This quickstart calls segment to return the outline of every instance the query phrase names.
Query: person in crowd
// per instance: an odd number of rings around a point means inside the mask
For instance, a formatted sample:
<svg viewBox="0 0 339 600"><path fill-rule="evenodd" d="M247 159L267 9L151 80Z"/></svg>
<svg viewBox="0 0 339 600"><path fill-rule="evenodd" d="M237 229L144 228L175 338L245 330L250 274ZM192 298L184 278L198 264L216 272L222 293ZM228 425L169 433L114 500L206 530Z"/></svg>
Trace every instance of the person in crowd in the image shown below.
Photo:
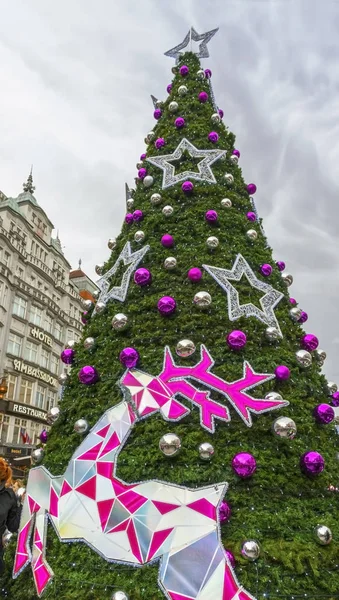
<svg viewBox="0 0 339 600"><path fill-rule="evenodd" d="M24 488L24 484L23 480L19 479L13 481L12 488L15 494L18 495L18 492L19 490Z"/></svg>
<svg viewBox="0 0 339 600"><path fill-rule="evenodd" d="M0 576L4 571L5 566L3 558L4 550L2 541L2 537L7 530L12 533L17 532L20 523L21 511L21 503L12 488L13 481L12 478L12 469L7 463L4 458L0 457Z"/></svg>

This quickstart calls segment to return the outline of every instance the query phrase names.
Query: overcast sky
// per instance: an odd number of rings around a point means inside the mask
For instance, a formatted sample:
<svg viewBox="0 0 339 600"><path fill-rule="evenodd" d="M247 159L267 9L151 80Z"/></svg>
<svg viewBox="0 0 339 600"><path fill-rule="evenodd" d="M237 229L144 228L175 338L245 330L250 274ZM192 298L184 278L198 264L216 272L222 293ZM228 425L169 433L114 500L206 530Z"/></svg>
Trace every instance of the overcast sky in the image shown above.
<svg viewBox="0 0 339 600"><path fill-rule="evenodd" d="M108 258L107 240L119 232L125 209L124 181L133 185L136 161L144 148L144 136L154 125L150 94L165 99L173 62L162 53L181 41L192 24L199 33L217 27L221 28L209 45L211 57L204 62L213 70L213 84L218 103L225 113L225 121L236 135L245 180L257 183L257 206L276 259L284 260L294 277L291 293L309 314L307 330L318 335L321 347L328 352L325 373L339 383L339 238L339 42L339 2L335 0L80 0L14 0L2 4L0 27L0 188L6 195L17 196L33 162L37 199L59 231L66 256L74 268L81 256L84 270L92 277L94 265Z"/></svg>

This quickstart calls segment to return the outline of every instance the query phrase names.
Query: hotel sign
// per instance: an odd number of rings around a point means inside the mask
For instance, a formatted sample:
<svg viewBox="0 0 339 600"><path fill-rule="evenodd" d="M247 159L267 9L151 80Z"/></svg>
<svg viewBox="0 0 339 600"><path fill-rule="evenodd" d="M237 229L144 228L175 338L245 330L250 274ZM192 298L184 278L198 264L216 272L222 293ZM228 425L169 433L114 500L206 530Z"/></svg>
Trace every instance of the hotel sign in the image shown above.
<svg viewBox="0 0 339 600"><path fill-rule="evenodd" d="M13 360L14 369L20 373L24 373L42 381L46 382L54 387L58 387L58 382L53 376L37 367L35 367L28 365L24 362L20 360Z"/></svg>
<svg viewBox="0 0 339 600"><path fill-rule="evenodd" d="M52 338L43 331L37 328L38 327L34 327L32 328L31 329L31 336L37 339L42 342L43 342L52 347L53 343L53 342Z"/></svg>

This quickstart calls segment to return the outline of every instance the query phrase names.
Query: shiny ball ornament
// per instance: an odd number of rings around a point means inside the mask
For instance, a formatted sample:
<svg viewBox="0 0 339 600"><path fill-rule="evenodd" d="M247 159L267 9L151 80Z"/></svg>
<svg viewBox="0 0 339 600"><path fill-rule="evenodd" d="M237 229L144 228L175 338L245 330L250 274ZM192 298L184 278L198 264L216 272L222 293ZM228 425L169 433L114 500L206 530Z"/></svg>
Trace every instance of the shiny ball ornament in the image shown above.
<svg viewBox="0 0 339 600"><path fill-rule="evenodd" d="M308 314L304 311L302 309L301 314L301 315L298 321L300 323L305 323L308 319Z"/></svg>
<svg viewBox="0 0 339 600"><path fill-rule="evenodd" d="M231 508L228 502L226 501L222 501L219 506L218 512L219 520L220 524L225 523L229 521L231 516Z"/></svg>
<svg viewBox="0 0 339 600"><path fill-rule="evenodd" d="M252 229L251 229L246 232L246 234L247 238L251 241L253 241L257 240L258 234L256 230Z"/></svg>
<svg viewBox="0 0 339 600"><path fill-rule="evenodd" d="M182 191L187 195L188 195L192 194L194 187L193 183L190 181L185 181L182 185Z"/></svg>
<svg viewBox="0 0 339 600"><path fill-rule="evenodd" d="M276 379L280 380L281 381L288 380L290 376L290 371L288 367L284 365L280 365L276 367L275 372Z"/></svg>
<svg viewBox="0 0 339 600"><path fill-rule="evenodd" d="M312 362L312 355L306 350L300 350L296 352L296 359L300 366L304 368L311 366Z"/></svg>
<svg viewBox="0 0 339 600"><path fill-rule="evenodd" d="M232 174L228 173L227 172L224 176L224 178L229 185L232 185L234 182L234 178Z"/></svg>
<svg viewBox="0 0 339 600"><path fill-rule="evenodd" d="M205 79L205 73L203 69L199 69L196 74L197 78L201 80Z"/></svg>
<svg viewBox="0 0 339 600"><path fill-rule="evenodd" d="M131 225L133 222L133 214L131 213L127 213L125 216L125 222L127 225Z"/></svg>
<svg viewBox="0 0 339 600"><path fill-rule="evenodd" d="M74 349L70 348L66 348L61 352L61 356L60 357L63 363L68 365L74 363L75 353Z"/></svg>
<svg viewBox="0 0 339 600"><path fill-rule="evenodd" d="M128 318L125 314L121 313L118 313L113 316L112 323L112 328L117 331L121 331L125 329L127 327L128 323Z"/></svg>
<svg viewBox="0 0 339 600"><path fill-rule="evenodd" d="M300 461L300 466L302 471L307 475L311 476L315 476L319 474L324 470L325 464L324 459L321 454L315 451L308 451L301 456Z"/></svg>
<svg viewBox="0 0 339 600"><path fill-rule="evenodd" d="M75 347L76 343L76 341L74 340L69 340L66 344L66 348L74 349L73 348Z"/></svg>
<svg viewBox="0 0 339 600"><path fill-rule="evenodd" d="M178 111L179 107L178 103L174 101L171 101L168 106L169 112L174 113L176 113Z"/></svg>
<svg viewBox="0 0 339 600"><path fill-rule="evenodd" d="M162 200L162 198L160 194L158 193L154 193L156 194L152 194L151 199L150 197L151 204L156 205L160 204Z"/></svg>
<svg viewBox="0 0 339 600"><path fill-rule="evenodd" d="M265 329L265 334L266 338L270 341L276 341L281 339L281 336L278 329L276 327L270 326Z"/></svg>
<svg viewBox="0 0 339 600"><path fill-rule="evenodd" d="M249 478L253 475L256 470L257 466L254 456L247 452L243 452L235 455L232 460L232 468L235 474L239 477L243 479Z"/></svg>
<svg viewBox="0 0 339 600"><path fill-rule="evenodd" d="M102 302L97 302L95 308L97 314L101 314L105 311L106 307L106 303Z"/></svg>
<svg viewBox="0 0 339 600"><path fill-rule="evenodd" d="M211 131L208 135L208 140L212 143L217 143L219 139L219 136L217 132L213 131Z"/></svg>
<svg viewBox="0 0 339 600"><path fill-rule="evenodd" d="M41 463L43 461L44 457L44 450L41 448L37 448L33 450L31 454L31 460L32 464L37 465Z"/></svg>
<svg viewBox="0 0 339 600"><path fill-rule="evenodd" d="M101 292L99 291L101 290L96 289L98 290L94 290L92 293L92 295L94 299L98 299L99 296Z"/></svg>
<svg viewBox="0 0 339 600"><path fill-rule="evenodd" d="M89 428L89 426L88 421L83 418L79 418L74 424L74 431L79 434L83 434L87 432Z"/></svg>
<svg viewBox="0 0 339 600"><path fill-rule="evenodd" d="M247 187L247 191L249 195L254 195L256 193L257 189L256 185L252 183L251 183L246 186Z"/></svg>
<svg viewBox="0 0 339 600"><path fill-rule="evenodd" d="M95 345L95 339L92 337L87 337L84 341L84 348L87 350L91 350Z"/></svg>
<svg viewBox="0 0 339 600"><path fill-rule="evenodd" d="M329 527L322 525L318 525L315 530L315 534L317 542L321 545L327 545L331 543L332 539L332 533Z"/></svg>
<svg viewBox="0 0 339 600"><path fill-rule="evenodd" d="M176 351L177 355L183 358L185 358L190 356L194 353L196 349L195 345L193 341L187 339L183 339L178 342L176 346Z"/></svg>
<svg viewBox="0 0 339 600"><path fill-rule="evenodd" d="M273 270L271 265L267 263L264 264L260 266L260 272L263 276L267 277L271 275L272 271Z"/></svg>
<svg viewBox="0 0 339 600"><path fill-rule="evenodd" d="M5 531L5 533L3 534L1 539L2 543L2 547L3 549L7 548L10 543L13 536L13 533L9 532L10 531Z"/></svg>
<svg viewBox="0 0 339 600"><path fill-rule="evenodd" d="M112 250L116 247L116 239L114 238L110 238L107 243L109 249Z"/></svg>
<svg viewBox="0 0 339 600"><path fill-rule="evenodd" d="M176 128L179 129L183 128L185 125L185 119L181 117L178 117L175 121L174 123Z"/></svg>
<svg viewBox="0 0 339 600"><path fill-rule="evenodd" d="M297 434L297 430L296 423L291 418L282 416L276 419L273 424L273 431L275 435L279 438L287 439L289 440L293 440Z"/></svg>
<svg viewBox="0 0 339 600"><path fill-rule="evenodd" d="M169 433L162 436L159 442L159 447L162 453L166 456L170 457L174 456L178 454L181 448L181 441L178 435L171 433Z"/></svg>
<svg viewBox="0 0 339 600"><path fill-rule="evenodd" d="M332 422L334 420L335 416L335 412L333 407L325 403L321 403L314 408L313 414L316 420L319 424L328 424Z"/></svg>
<svg viewBox="0 0 339 600"><path fill-rule="evenodd" d="M206 78L209 79L212 77L212 71L209 69L205 69L204 72Z"/></svg>
<svg viewBox="0 0 339 600"><path fill-rule="evenodd" d="M40 433L39 438L41 442L41 443L46 444L47 442L48 437L48 433L45 429Z"/></svg>
<svg viewBox="0 0 339 600"><path fill-rule="evenodd" d="M243 543L241 550L241 553L243 557L249 560L254 561L258 559L260 555L260 549L259 545L256 541L252 540L248 540Z"/></svg>
<svg viewBox="0 0 339 600"><path fill-rule="evenodd" d="M199 455L202 460L207 461L211 460L214 454L214 448L212 444L208 442L203 442L205 443L200 444L198 449Z"/></svg>
<svg viewBox="0 0 339 600"><path fill-rule="evenodd" d="M129 598L127 594L125 592L121 591L117 591L113 593L111 600L129 600Z"/></svg>
<svg viewBox="0 0 339 600"><path fill-rule="evenodd" d="M188 89L185 85L181 85L180 87L179 85L178 92L179 96L183 96L187 94L188 90Z"/></svg>
<svg viewBox="0 0 339 600"><path fill-rule="evenodd" d="M237 156L239 159L241 155L239 150L237 149L233 149L232 154Z"/></svg>
<svg viewBox="0 0 339 600"><path fill-rule="evenodd" d="M138 230L134 235L134 241L138 243L142 243L145 239L145 235L144 231L140 230Z"/></svg>
<svg viewBox="0 0 339 600"><path fill-rule="evenodd" d="M177 264L177 259L174 257L167 257L164 262L164 268L167 270L172 270L176 268Z"/></svg>
<svg viewBox="0 0 339 600"><path fill-rule="evenodd" d="M225 550L225 554L228 561L233 569L237 568L236 567L236 562L235 558L233 554L230 550L226 549Z"/></svg>
<svg viewBox="0 0 339 600"><path fill-rule="evenodd" d="M68 377L67 373L63 373L59 375L58 380L58 381L61 386L65 386L68 381L69 377Z"/></svg>
<svg viewBox="0 0 339 600"><path fill-rule="evenodd" d="M239 350L243 348L246 344L247 340L246 334L243 331L239 330L234 330L228 334L226 338L227 343L229 347L233 350Z"/></svg>
<svg viewBox="0 0 339 600"><path fill-rule="evenodd" d="M208 94L204 91L203 91L198 94L198 98L199 102L204 103L206 103L208 100Z"/></svg>
<svg viewBox="0 0 339 600"><path fill-rule="evenodd" d="M83 302L84 309L87 311L91 309L93 305L93 302L90 300L88 299ZM71 347L73 346L68 346Z"/></svg>
<svg viewBox="0 0 339 600"><path fill-rule="evenodd" d="M133 212L133 218L134 222L139 222L143 220L144 216L142 211L138 209Z"/></svg>
<svg viewBox="0 0 339 600"><path fill-rule="evenodd" d="M148 269L144 268L140 268L135 271L134 276L134 282L139 286L143 287L151 284L152 278L151 272Z"/></svg>
<svg viewBox="0 0 339 600"><path fill-rule="evenodd" d="M102 275L104 267L104 263L98 263L95 267L95 271L98 276Z"/></svg>
<svg viewBox="0 0 339 600"><path fill-rule="evenodd" d="M220 124L221 120L221 118L219 114L217 113L213 113L211 117L211 120L212 124Z"/></svg>
<svg viewBox="0 0 339 600"><path fill-rule="evenodd" d="M206 243L207 247L211 249L215 249L219 244L219 239L215 236L211 236L207 238Z"/></svg>
<svg viewBox="0 0 339 600"><path fill-rule="evenodd" d="M143 186L146 188L150 188L148 187L152 186L153 182L154 181L152 176L148 175L143 179Z"/></svg>
<svg viewBox="0 0 339 600"><path fill-rule="evenodd" d="M60 416L60 408L56 406L54 406L48 411L47 416L47 423L49 424L53 424L57 421Z"/></svg>
<svg viewBox="0 0 339 600"><path fill-rule="evenodd" d="M91 385L97 382L99 378L97 370L92 366L88 365L86 365L79 370L78 376L80 383L81 383L85 385Z"/></svg>
<svg viewBox="0 0 339 600"><path fill-rule="evenodd" d="M201 291L197 293L196 293L193 300L194 304L199 308L203 309L207 308L211 305L212 301L211 295L207 292L205 291Z"/></svg>
<svg viewBox="0 0 339 600"><path fill-rule="evenodd" d="M167 217L171 216L173 214L174 210L172 206L168 205L166 205L162 210L162 214Z"/></svg>
<svg viewBox="0 0 339 600"><path fill-rule="evenodd" d="M138 351L134 348L130 347L126 347L120 352L119 359L122 365L127 368L132 368L136 367L137 364L139 359L139 355Z"/></svg>
<svg viewBox="0 0 339 600"><path fill-rule="evenodd" d="M231 155L229 160L232 164L237 165L239 161L239 160L238 156L234 155Z"/></svg>
<svg viewBox="0 0 339 600"><path fill-rule="evenodd" d="M286 266L284 261L277 261L276 264L277 267L280 272L282 272L285 268Z"/></svg>
<svg viewBox="0 0 339 600"><path fill-rule="evenodd" d="M265 397L265 399L271 400L274 401L283 401L283 397L279 393L272 391L268 393L267 393Z"/></svg>
<svg viewBox="0 0 339 600"><path fill-rule="evenodd" d="M336 383L329 381L327 383L327 391L329 395L331 395L338 391L338 387Z"/></svg>
<svg viewBox="0 0 339 600"><path fill-rule="evenodd" d="M88 311L84 311L86 312L83 312L81 316L81 320L84 325L86 325L89 317Z"/></svg>
<svg viewBox="0 0 339 600"><path fill-rule="evenodd" d="M172 84L168 84L166 90L167 88L167 93L170 94L172 90L172 86L173 88Z"/></svg>
<svg viewBox="0 0 339 600"><path fill-rule="evenodd" d="M201 280L202 278L202 272L198 267L194 267L189 270L187 275L189 280L193 282L197 282Z"/></svg>
<svg viewBox="0 0 339 600"><path fill-rule="evenodd" d="M141 170L139 169L143 168L143 162L141 161L137 163L136 166L137 170ZM140 179L141 178L143 177L139 175ZM146 171L144 175L145 177L146 173ZM144 169L145 171L147 170L145 169Z"/></svg>
<svg viewBox="0 0 339 600"><path fill-rule="evenodd" d="M163 108L164 103L163 102L162 100L156 100L156 104L155 102L156 108L161 108L159 109Z"/></svg>
<svg viewBox="0 0 339 600"><path fill-rule="evenodd" d="M314 353L314 356L317 361L319 361L323 363L326 359L327 355L325 351L321 349L317 348Z"/></svg>
<svg viewBox="0 0 339 600"><path fill-rule="evenodd" d="M232 206L232 202L229 198L225 198L221 200L221 206L224 208L231 208Z"/></svg>
<svg viewBox="0 0 339 600"><path fill-rule="evenodd" d="M284 272L283 274L282 272L282 278L285 283L287 286L288 287L292 285L293 281L293 276L289 273Z"/></svg>
<svg viewBox="0 0 339 600"><path fill-rule="evenodd" d="M162 148L166 145L166 142L164 138L158 138L155 142L154 144L156 149L158 149L158 150Z"/></svg>
<svg viewBox="0 0 339 600"><path fill-rule="evenodd" d="M161 118L162 114L162 112L160 108L156 108L153 113L154 118L157 120L159 120Z"/></svg>
<svg viewBox="0 0 339 600"><path fill-rule="evenodd" d="M170 296L165 296L161 298L160 298L157 304L157 307L161 315L166 316L168 316L172 314L176 309L176 302L174 298Z"/></svg>
<svg viewBox="0 0 339 600"><path fill-rule="evenodd" d="M292 320L296 322L300 319L301 313L302 312L300 308L296 307L290 309L289 313Z"/></svg>
<svg viewBox="0 0 339 600"><path fill-rule="evenodd" d="M292 305L296 305L297 301L296 303L296 299L295 299L291 297L290 296L289 301Z"/></svg>
<svg viewBox="0 0 339 600"><path fill-rule="evenodd" d="M205 220L209 223L215 223L218 219L218 213L214 210L207 210L205 214Z"/></svg>
<svg viewBox="0 0 339 600"><path fill-rule="evenodd" d="M332 394L331 401L333 406L335 407L339 407L339 392L334 392L334 394Z"/></svg>
<svg viewBox="0 0 339 600"><path fill-rule="evenodd" d="M179 68L179 72L182 77L186 77L189 73L189 67L187 65L183 65Z"/></svg>
<svg viewBox="0 0 339 600"><path fill-rule="evenodd" d="M302 337L301 342L301 346L306 350L310 352L314 351L318 346L319 345L319 341L317 337L313 334L307 334Z"/></svg>
<svg viewBox="0 0 339 600"><path fill-rule="evenodd" d="M168 248L170 248L174 246L174 238L169 234L164 234L161 239L161 243L163 247Z"/></svg>
<svg viewBox="0 0 339 600"><path fill-rule="evenodd" d="M146 137L147 143L149 143L154 140L155 136L155 132L152 131L148 133Z"/></svg>

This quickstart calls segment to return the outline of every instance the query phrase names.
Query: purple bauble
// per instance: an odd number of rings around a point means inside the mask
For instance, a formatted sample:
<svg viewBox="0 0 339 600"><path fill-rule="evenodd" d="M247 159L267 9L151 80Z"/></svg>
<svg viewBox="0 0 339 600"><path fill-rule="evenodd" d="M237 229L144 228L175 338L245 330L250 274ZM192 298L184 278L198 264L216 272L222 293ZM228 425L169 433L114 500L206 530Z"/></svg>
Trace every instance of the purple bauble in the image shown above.
<svg viewBox="0 0 339 600"><path fill-rule="evenodd" d="M134 281L137 285L141 286L145 286L150 284L152 280L151 272L148 269L144 268L140 268L135 271L134 276Z"/></svg>
<svg viewBox="0 0 339 600"><path fill-rule="evenodd" d="M319 341L317 337L313 334L305 334L301 340L301 346L306 350L310 352L314 351L318 346L319 345Z"/></svg>
<svg viewBox="0 0 339 600"><path fill-rule="evenodd" d="M182 65L179 70L180 75L184 77L188 75L189 71L189 67L186 65Z"/></svg>
<svg viewBox="0 0 339 600"><path fill-rule="evenodd" d="M165 144L165 139L163 138L159 138L155 141L155 145L156 149L161 149Z"/></svg>
<svg viewBox="0 0 339 600"><path fill-rule="evenodd" d="M251 183L247 185L247 190L248 194L252 195L255 194L255 193L257 189L256 185L253 183Z"/></svg>
<svg viewBox="0 0 339 600"><path fill-rule="evenodd" d="M170 248L174 246L174 238L169 234L164 234L161 239L161 245L167 248Z"/></svg>
<svg viewBox="0 0 339 600"><path fill-rule="evenodd" d="M147 174L147 169L143 167L138 170L138 176L140 180L141 178L141 180L145 178Z"/></svg>
<svg viewBox="0 0 339 600"><path fill-rule="evenodd" d="M292 305L295 305L296 303L296 299L295 299L291 297L289 300Z"/></svg>
<svg viewBox="0 0 339 600"><path fill-rule="evenodd" d="M86 325L89 317L88 312L89 311L85 311L82 313L81 320L84 325Z"/></svg>
<svg viewBox="0 0 339 600"><path fill-rule="evenodd" d="M198 94L198 98L201 103L206 103L208 100L208 94L204 91L203 91Z"/></svg>
<svg viewBox="0 0 339 600"><path fill-rule="evenodd" d="M277 260L276 265L279 271L283 271L284 270L286 266L284 261L278 261Z"/></svg>
<svg viewBox="0 0 339 600"><path fill-rule="evenodd" d="M300 466L303 472L308 475L316 475L320 473L324 470L325 463L324 459L321 454L315 451L308 451L301 456L300 461Z"/></svg>
<svg viewBox="0 0 339 600"><path fill-rule="evenodd" d="M47 442L48 437L48 433L45 429L43 430L42 431L39 436L40 441L44 444L48 443Z"/></svg>
<svg viewBox="0 0 339 600"><path fill-rule="evenodd" d="M125 217L125 221L128 225L129 224L133 223L133 214L131 213L127 213Z"/></svg>
<svg viewBox="0 0 339 600"><path fill-rule="evenodd" d="M98 374L97 370L92 366L87 365L81 368L78 374L78 379L79 377L80 382L86 385L90 385L96 383L99 377Z"/></svg>
<svg viewBox="0 0 339 600"><path fill-rule="evenodd" d="M233 554L230 550L226 549L225 550L225 554L232 568L235 569L236 565L236 563L235 558Z"/></svg>
<svg viewBox="0 0 339 600"><path fill-rule="evenodd" d="M194 186L192 182L190 181L185 181L182 185L182 191L187 194L189 194L193 192Z"/></svg>
<svg viewBox="0 0 339 600"><path fill-rule="evenodd" d="M155 108L153 115L156 120L159 120L161 118L162 114L162 113L161 109L157 108L156 110Z"/></svg>
<svg viewBox="0 0 339 600"><path fill-rule="evenodd" d="M172 89L172 84L168 84L166 90L167 88L167 93L170 94Z"/></svg>
<svg viewBox="0 0 339 600"><path fill-rule="evenodd" d="M60 357L63 363L68 364L72 364L74 360L75 354L75 353L74 349L70 348L67 348L63 350Z"/></svg>
<svg viewBox="0 0 339 600"><path fill-rule="evenodd" d="M308 319L308 315L305 311L301 311L301 315L299 319L298 320L299 323L303 323L307 321Z"/></svg>
<svg viewBox="0 0 339 600"><path fill-rule="evenodd" d="M290 376L290 371L288 367L284 365L280 365L276 367L275 371L275 375L278 380L288 380Z"/></svg>
<svg viewBox="0 0 339 600"><path fill-rule="evenodd" d="M321 403L315 407L313 413L315 418L318 423L322 424L326 424L330 423L334 420L335 414L333 407L325 403Z"/></svg>
<svg viewBox="0 0 339 600"><path fill-rule="evenodd" d="M185 122L184 118L180 117L179 117L175 119L175 126L179 129L184 127L185 126Z"/></svg>
<svg viewBox="0 0 339 600"><path fill-rule="evenodd" d="M231 516L231 508L228 502L224 501L223 500L219 506L218 514L219 516L219 522L222 523L228 522Z"/></svg>
<svg viewBox="0 0 339 600"><path fill-rule="evenodd" d="M240 157L240 151L237 149L233 149L232 154L238 157L239 159Z"/></svg>
<svg viewBox="0 0 339 600"><path fill-rule="evenodd" d="M218 109L218 113L221 119L224 117L224 111L222 109Z"/></svg>
<svg viewBox="0 0 339 600"><path fill-rule="evenodd" d="M239 350L245 346L247 341L247 339L246 335L243 331L239 330L234 330L228 334L226 338L227 343L229 347L233 350Z"/></svg>
<svg viewBox="0 0 339 600"><path fill-rule="evenodd" d="M171 314L175 311L176 307L176 302L174 298L169 296L165 296L161 298L160 298L157 304L158 309L161 314L166 316Z"/></svg>
<svg viewBox="0 0 339 600"><path fill-rule="evenodd" d="M216 222L218 218L218 213L214 210L208 210L205 214L205 220L211 223L214 222Z"/></svg>
<svg viewBox="0 0 339 600"><path fill-rule="evenodd" d="M255 457L248 452L243 452L235 455L232 460L232 467L235 474L242 478L247 478L252 476L256 470L257 466Z"/></svg>
<svg viewBox="0 0 339 600"><path fill-rule="evenodd" d="M147 155L146 153L142 153L140 156L140 160L142 161L146 159Z"/></svg>
<svg viewBox="0 0 339 600"><path fill-rule="evenodd" d="M188 272L188 276L189 280L193 282L197 282L201 280L202 276L202 272L199 268L195 267L193 268L191 268Z"/></svg>
<svg viewBox="0 0 339 600"><path fill-rule="evenodd" d="M133 212L133 219L135 222L139 222L143 220L144 216L142 211L138 209Z"/></svg>
<svg viewBox="0 0 339 600"><path fill-rule="evenodd" d="M208 140L213 143L214 143L218 142L219 136L217 132L213 131L208 134Z"/></svg>
<svg viewBox="0 0 339 600"><path fill-rule="evenodd" d="M120 352L119 359L123 366L127 368L132 368L136 367L137 364L139 359L139 355L138 351L134 348L130 347L126 347Z"/></svg>
<svg viewBox="0 0 339 600"><path fill-rule="evenodd" d="M339 391L337 391L332 394L331 399L332 404L334 407L338 407L339 405Z"/></svg>
<svg viewBox="0 0 339 600"><path fill-rule="evenodd" d="M247 216L246 214L248 220L253 222L256 221L257 218L255 213L251 211L247 213Z"/></svg>
<svg viewBox="0 0 339 600"><path fill-rule="evenodd" d="M260 272L263 276L267 277L271 275L272 271L272 267L270 264L266 263L260 267Z"/></svg>
<svg viewBox="0 0 339 600"><path fill-rule="evenodd" d="M209 69L205 69L204 74L205 72L205 77L207 78L211 78L212 74L212 71Z"/></svg>

